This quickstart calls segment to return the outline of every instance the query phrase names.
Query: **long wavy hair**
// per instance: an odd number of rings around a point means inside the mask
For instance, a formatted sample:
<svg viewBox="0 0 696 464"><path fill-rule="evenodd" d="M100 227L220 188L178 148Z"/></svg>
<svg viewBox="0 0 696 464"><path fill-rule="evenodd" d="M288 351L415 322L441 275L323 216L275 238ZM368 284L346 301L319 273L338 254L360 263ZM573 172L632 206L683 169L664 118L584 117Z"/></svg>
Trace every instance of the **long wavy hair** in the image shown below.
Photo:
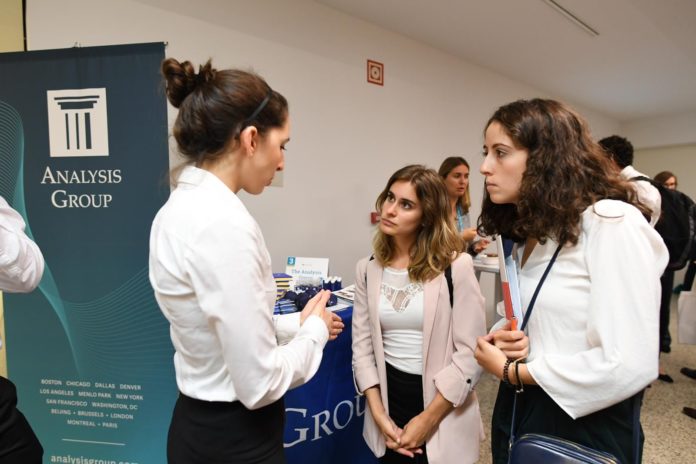
<svg viewBox="0 0 696 464"><path fill-rule="evenodd" d="M466 166L470 170L469 164L463 157L457 156L447 158L441 163L438 173L444 181L452 170L462 165ZM457 205L460 206L464 214L468 214L471 203L468 183L465 194L458 198Z"/></svg>
<svg viewBox="0 0 696 464"><path fill-rule="evenodd" d="M483 235L501 234L519 241L533 237L543 243L549 238L563 244L577 244L581 225L581 215L587 207L603 199L615 199L634 205L648 218L651 212L639 201L632 185L618 177L603 150L591 137L590 132L584 119L569 107L557 101L544 99L517 100L499 108L487 122L486 129L494 122L499 123L516 146L528 152L526 169L523 174L517 204L494 204L486 191L484 197L481 216L478 221L479 232Z"/></svg>
<svg viewBox="0 0 696 464"><path fill-rule="evenodd" d="M654 181L660 184L665 185L665 184L670 178L674 177L676 183L678 180L675 174L669 171L662 171L660 172L654 176Z"/></svg>
<svg viewBox="0 0 696 464"><path fill-rule="evenodd" d="M451 263L462 248L462 242L452 222L451 209L446 188L442 179L436 172L421 165L409 165L400 169L393 174L376 200L376 209L381 212L382 207L393 184L398 181L406 181L413 185L423 213L415 241L410 252L408 271L410 279L415 282L426 282L443 272ZM373 240L374 256L383 267L388 266L394 257L396 249L393 237L385 234L378 228Z"/></svg>

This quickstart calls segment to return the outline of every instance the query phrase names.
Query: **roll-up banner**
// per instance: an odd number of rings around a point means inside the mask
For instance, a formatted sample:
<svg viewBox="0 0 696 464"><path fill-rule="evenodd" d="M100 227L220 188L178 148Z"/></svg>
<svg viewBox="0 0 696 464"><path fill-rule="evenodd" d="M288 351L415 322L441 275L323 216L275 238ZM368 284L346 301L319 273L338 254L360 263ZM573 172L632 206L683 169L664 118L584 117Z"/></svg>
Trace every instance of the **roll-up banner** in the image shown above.
<svg viewBox="0 0 696 464"><path fill-rule="evenodd" d="M166 435L176 393L168 325L157 306L148 279L148 241L151 222L169 193L166 102L158 69L164 56L164 43L154 43L0 54L0 194L26 219L27 231L43 251L47 267L39 287L30 294L3 294L5 334L1 349L7 360L7 376L16 384L21 409L43 443L45 463L119 462L144 464L165 462Z"/></svg>

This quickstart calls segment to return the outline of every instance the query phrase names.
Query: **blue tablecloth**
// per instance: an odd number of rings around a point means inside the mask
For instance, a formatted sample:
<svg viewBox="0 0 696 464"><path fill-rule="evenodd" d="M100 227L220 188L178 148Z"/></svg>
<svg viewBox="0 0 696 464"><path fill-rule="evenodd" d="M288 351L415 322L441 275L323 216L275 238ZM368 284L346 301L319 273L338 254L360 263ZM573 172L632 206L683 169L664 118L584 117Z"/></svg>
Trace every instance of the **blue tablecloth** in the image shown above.
<svg viewBox="0 0 696 464"><path fill-rule="evenodd" d="M343 333L334 341L327 343L319 370L310 382L287 393L285 397L286 419L284 440L287 459L289 464L372 464L378 461L367 447L362 437L364 410L366 406L364 397L357 395L353 381L351 363L351 332L352 306L336 312L344 319L345 327Z"/></svg>

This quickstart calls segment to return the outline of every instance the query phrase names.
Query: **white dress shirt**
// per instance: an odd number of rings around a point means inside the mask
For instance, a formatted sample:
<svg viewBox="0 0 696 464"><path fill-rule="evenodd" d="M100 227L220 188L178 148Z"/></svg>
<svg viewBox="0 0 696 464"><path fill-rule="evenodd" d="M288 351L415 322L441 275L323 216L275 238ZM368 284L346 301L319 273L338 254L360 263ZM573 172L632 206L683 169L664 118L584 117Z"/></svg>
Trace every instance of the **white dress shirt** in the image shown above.
<svg viewBox="0 0 696 464"><path fill-rule="evenodd" d="M639 199L647 208L651 209L651 215L650 224L654 227L661 215L661 196L657 188L655 187L649 182L645 180L636 180L631 182L636 192ZM624 167L620 174L620 176L626 180L630 180L639 177L650 177L638 171L631 165Z"/></svg>
<svg viewBox="0 0 696 464"><path fill-rule="evenodd" d="M660 292L660 277L667 263L668 252L661 238L635 207L619 201L603 199L583 212L581 232L577 246L563 248L540 291L528 325L530 349L527 366L533 378L567 414L574 418L581 417L612 405L637 393L657 377ZM525 264L518 272L523 308L527 308L535 289L557 246L556 242L549 240L543 245L537 244Z"/></svg>
<svg viewBox="0 0 696 464"><path fill-rule="evenodd" d="M317 316L308 317L292 339L285 345L279 345L275 325L280 322L272 317L276 291L271 269L271 261L260 229L241 201L221 180L207 171L190 166L182 171L176 188L153 222L150 240L150 278L159 306L170 323L170 333L175 350L174 361L178 387L183 394L196 399L211 401L239 401L249 409L263 407L281 398L287 390L308 381L317 371L329 332L322 319ZM288 319L297 323L297 317Z"/></svg>
<svg viewBox="0 0 696 464"><path fill-rule="evenodd" d="M44 259L39 247L24 233L25 223L21 216L0 196L0 290L10 292L19 292L23 293L32 291L40 282L44 269Z"/></svg>

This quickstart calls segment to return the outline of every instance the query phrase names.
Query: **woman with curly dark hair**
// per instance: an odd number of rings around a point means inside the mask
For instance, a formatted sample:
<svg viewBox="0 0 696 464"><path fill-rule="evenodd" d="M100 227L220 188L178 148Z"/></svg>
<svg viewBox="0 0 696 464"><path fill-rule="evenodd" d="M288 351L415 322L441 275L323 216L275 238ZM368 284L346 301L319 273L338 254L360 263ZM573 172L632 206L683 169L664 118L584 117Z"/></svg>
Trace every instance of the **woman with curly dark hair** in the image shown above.
<svg viewBox="0 0 696 464"><path fill-rule="evenodd" d="M649 212L637 199L631 185L617 177L581 117L565 105L552 100L535 99L515 101L498 109L486 124L482 173L486 178L486 192L478 227L483 234L500 234L515 241L522 307L526 311L547 267L551 263L524 332L509 330L509 323L502 323L478 341L477 358L482 367L503 380L498 394L492 427L493 462L507 463L513 384L519 391L515 421L516 437L530 432L553 435L613 454L622 462L634 462L642 451L642 432L634 424L633 414L638 411L641 392L658 374L659 278L669 258L664 243L648 222Z"/></svg>

